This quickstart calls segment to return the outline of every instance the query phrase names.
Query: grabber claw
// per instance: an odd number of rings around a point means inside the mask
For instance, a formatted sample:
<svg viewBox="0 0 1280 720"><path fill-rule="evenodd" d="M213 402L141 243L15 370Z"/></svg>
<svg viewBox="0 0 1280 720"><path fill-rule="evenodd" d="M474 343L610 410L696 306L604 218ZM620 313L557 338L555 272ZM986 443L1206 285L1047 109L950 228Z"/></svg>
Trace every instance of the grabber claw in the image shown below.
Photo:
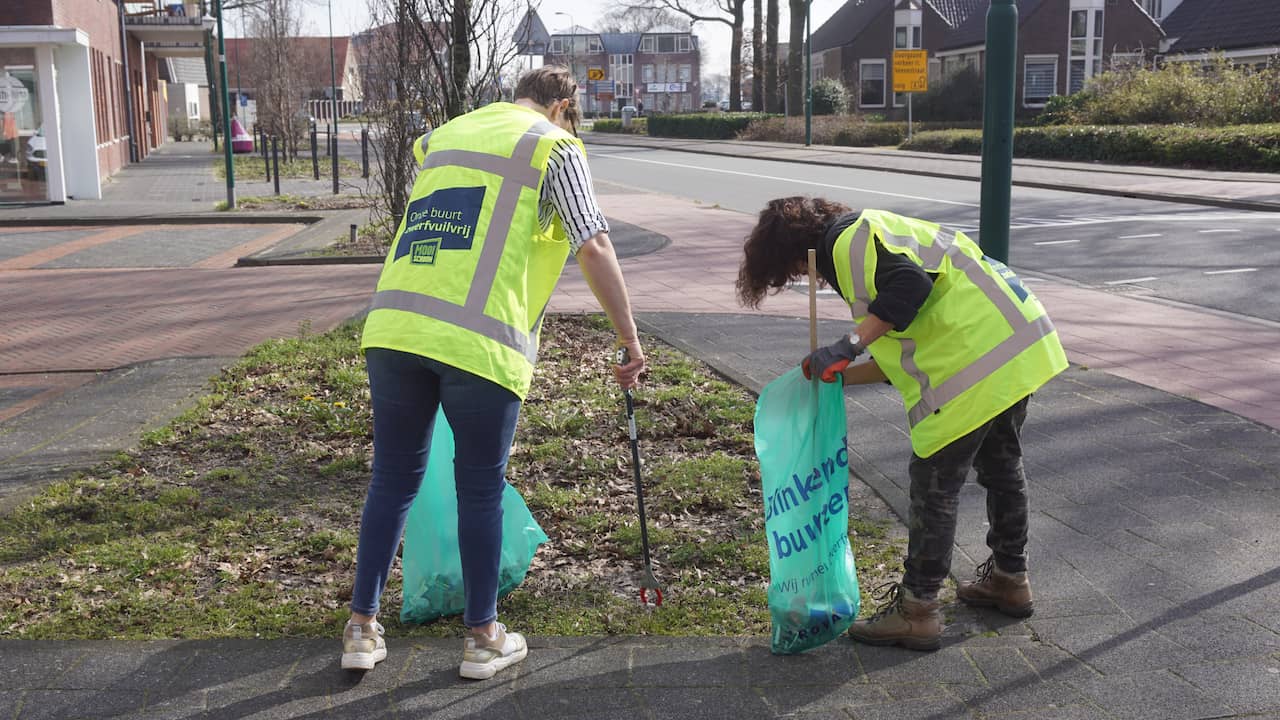
<svg viewBox="0 0 1280 720"><path fill-rule="evenodd" d="M653 603L654 607L662 605L662 592L652 571L647 530L647 525L641 477L641 467L632 393L629 389L624 391L626 413L627 415L633 471L644 564L644 572L640 584L640 599L643 604L649 605L648 591L653 589L655 597ZM624 346L617 351L617 363L624 366L629 360L629 353Z"/></svg>

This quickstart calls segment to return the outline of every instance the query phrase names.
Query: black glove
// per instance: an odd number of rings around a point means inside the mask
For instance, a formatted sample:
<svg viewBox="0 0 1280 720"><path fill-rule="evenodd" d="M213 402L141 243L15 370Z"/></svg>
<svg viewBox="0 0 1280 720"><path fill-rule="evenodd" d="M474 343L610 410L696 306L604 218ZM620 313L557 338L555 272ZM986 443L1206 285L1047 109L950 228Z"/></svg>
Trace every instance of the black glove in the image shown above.
<svg viewBox="0 0 1280 720"><path fill-rule="evenodd" d="M810 354L803 360L801 365L804 376L808 379L812 379L812 368L818 368L822 382L835 382L837 374L842 372L851 362L865 351L865 347L857 341L856 335L843 337L831 345L819 348Z"/></svg>

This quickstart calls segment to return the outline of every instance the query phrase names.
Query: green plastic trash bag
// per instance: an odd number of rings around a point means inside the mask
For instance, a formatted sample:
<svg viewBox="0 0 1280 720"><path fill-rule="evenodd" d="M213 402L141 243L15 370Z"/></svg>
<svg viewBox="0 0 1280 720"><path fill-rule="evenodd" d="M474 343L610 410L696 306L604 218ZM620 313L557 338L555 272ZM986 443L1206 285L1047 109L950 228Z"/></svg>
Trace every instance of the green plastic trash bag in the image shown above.
<svg viewBox="0 0 1280 720"><path fill-rule="evenodd" d="M423 484L410 510L407 520L402 558L404 598L400 618L404 623L424 623L443 616L462 613L466 609L457 528L458 510L453 468L454 452L453 435L443 413L439 412L436 417L430 454ZM507 484L502 498L503 518L503 536L499 580L499 597L505 596L522 582L539 545L548 539L516 489Z"/></svg>
<svg viewBox="0 0 1280 720"><path fill-rule="evenodd" d="M819 646L841 635L858 615L860 599L853 555L848 538L849 479L846 418L841 384L808 381L797 367L767 385L758 399L755 417L755 446L761 467L766 533L770 554L770 582L768 597L772 624L771 651L777 654L793 654Z"/></svg>

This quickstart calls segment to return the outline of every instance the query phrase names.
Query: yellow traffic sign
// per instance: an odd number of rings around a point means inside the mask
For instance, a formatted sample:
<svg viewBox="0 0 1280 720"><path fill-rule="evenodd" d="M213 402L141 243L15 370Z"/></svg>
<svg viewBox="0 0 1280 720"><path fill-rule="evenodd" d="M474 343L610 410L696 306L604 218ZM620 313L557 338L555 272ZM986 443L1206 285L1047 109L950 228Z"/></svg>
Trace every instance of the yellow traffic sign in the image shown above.
<svg viewBox="0 0 1280 720"><path fill-rule="evenodd" d="M601 68L588 68L587 73L587 80L599 81L605 79L605 71Z"/></svg>
<svg viewBox="0 0 1280 720"><path fill-rule="evenodd" d="M893 50L893 91L900 93L926 92L928 88L928 59L926 50Z"/></svg>

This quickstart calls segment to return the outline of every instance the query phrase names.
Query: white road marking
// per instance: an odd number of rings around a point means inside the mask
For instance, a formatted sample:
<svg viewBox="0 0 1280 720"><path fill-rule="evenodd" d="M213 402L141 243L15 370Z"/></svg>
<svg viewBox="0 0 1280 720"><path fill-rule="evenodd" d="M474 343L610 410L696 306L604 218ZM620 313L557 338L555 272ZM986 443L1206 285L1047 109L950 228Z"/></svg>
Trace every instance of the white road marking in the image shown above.
<svg viewBox="0 0 1280 720"><path fill-rule="evenodd" d="M1240 268L1223 270L1209 271L1204 271L1204 275L1213 275L1228 274L1241 273L1254 272L1258 270L1258 268L1251 267L1247 268Z"/></svg>
<svg viewBox="0 0 1280 720"><path fill-rule="evenodd" d="M1081 241L1077 239L1069 239L1071 240L1048 241L1043 241L1032 243L1037 246L1050 245L1056 245L1076 243Z"/></svg>
<svg viewBox="0 0 1280 720"><path fill-rule="evenodd" d="M1132 239L1155 238L1163 236L1159 233L1152 233L1150 234L1143 234L1135 235L1121 236L1117 239L1125 240Z"/></svg>
<svg viewBox="0 0 1280 720"><path fill-rule="evenodd" d="M1205 230L1200 230L1199 233L1204 234L1238 233L1241 232L1239 229L1207 229Z"/></svg>
<svg viewBox="0 0 1280 720"><path fill-rule="evenodd" d="M593 157L606 157L615 159L702 171L719 173L768 180L810 185L825 188L867 193L893 197L969 207L980 207L980 204L946 200L933 197L927 197L881 191L864 188L823 183L806 180L753 173L705 167L602 153L597 153Z"/></svg>
<svg viewBox="0 0 1280 720"><path fill-rule="evenodd" d="M1109 286L1125 284L1134 284L1159 279L1154 276L1147 276L1145 277L1134 278L1105 282L1104 284Z"/></svg>

